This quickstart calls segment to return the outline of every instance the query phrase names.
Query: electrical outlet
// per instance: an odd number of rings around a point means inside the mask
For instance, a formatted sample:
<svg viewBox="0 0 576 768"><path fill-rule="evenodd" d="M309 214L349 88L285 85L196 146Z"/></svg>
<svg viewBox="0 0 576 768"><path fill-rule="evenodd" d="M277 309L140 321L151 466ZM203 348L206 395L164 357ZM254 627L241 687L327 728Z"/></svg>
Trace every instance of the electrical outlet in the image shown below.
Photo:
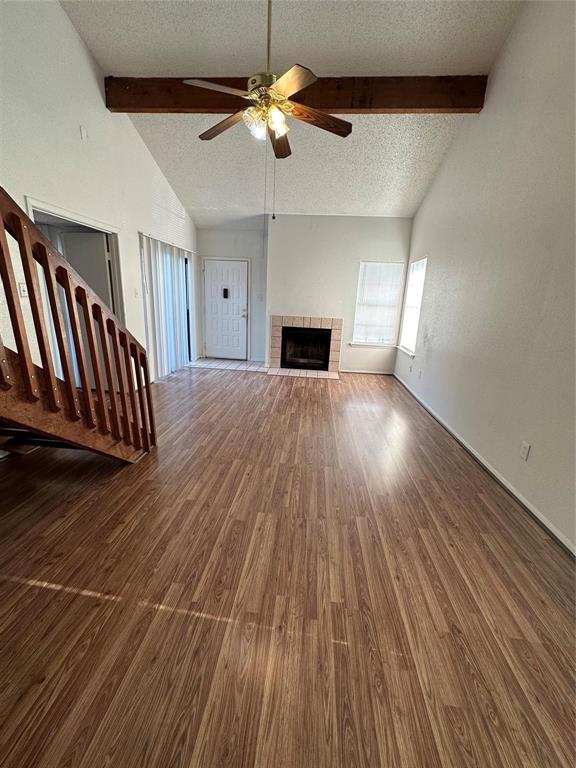
<svg viewBox="0 0 576 768"><path fill-rule="evenodd" d="M527 461L529 456L531 446L528 442L524 441L521 443L520 454L521 458L525 461Z"/></svg>

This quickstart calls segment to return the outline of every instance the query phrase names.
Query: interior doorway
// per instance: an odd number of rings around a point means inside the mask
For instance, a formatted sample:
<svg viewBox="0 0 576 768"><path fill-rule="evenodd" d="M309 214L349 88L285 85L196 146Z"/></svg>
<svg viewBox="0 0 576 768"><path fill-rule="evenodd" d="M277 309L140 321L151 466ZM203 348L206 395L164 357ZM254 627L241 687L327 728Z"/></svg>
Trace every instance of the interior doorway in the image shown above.
<svg viewBox="0 0 576 768"><path fill-rule="evenodd" d="M117 235L115 233L86 224L80 221L58 215L32 207L32 217L36 225L106 305L124 323L124 315Z"/></svg>
<svg viewBox="0 0 576 768"><path fill-rule="evenodd" d="M205 355L212 358L246 360L247 356L248 280L248 264L246 260L219 259L205 258L204 266Z"/></svg>

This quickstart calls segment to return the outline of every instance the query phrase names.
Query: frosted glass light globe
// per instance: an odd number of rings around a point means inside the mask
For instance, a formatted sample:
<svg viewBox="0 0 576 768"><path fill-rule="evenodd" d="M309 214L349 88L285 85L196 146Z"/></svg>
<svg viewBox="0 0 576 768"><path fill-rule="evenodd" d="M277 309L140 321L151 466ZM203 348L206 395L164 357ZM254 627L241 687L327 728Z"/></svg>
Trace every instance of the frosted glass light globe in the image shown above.
<svg viewBox="0 0 576 768"><path fill-rule="evenodd" d="M259 109L253 106L246 109L243 114L243 120L253 137L259 140L266 140L267 126L266 120Z"/></svg>
<svg viewBox="0 0 576 768"><path fill-rule="evenodd" d="M269 111L268 116L268 124L271 129L274 130L276 137L279 138L287 133L288 127L284 113L276 106L272 106Z"/></svg>

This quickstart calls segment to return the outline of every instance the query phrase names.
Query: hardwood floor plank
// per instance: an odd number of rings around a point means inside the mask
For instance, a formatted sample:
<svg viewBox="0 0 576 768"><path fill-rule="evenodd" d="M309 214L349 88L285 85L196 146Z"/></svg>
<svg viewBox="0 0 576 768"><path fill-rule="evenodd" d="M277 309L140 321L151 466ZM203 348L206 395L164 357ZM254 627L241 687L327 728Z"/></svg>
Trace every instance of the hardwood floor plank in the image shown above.
<svg viewBox="0 0 576 768"><path fill-rule="evenodd" d="M263 694L264 676L258 673L269 653L271 627L260 623L257 615L245 613L239 618L231 622L226 630L210 693L199 729L192 765L198 766L211 765L253 766ZM226 696L220 695L226 690Z"/></svg>
<svg viewBox="0 0 576 768"><path fill-rule="evenodd" d="M155 386L158 450L123 470L104 458L75 451L41 449L0 464L0 768L394 768L567 768L575 764L574 562L392 377L344 374L336 381L195 368L175 373Z"/></svg>

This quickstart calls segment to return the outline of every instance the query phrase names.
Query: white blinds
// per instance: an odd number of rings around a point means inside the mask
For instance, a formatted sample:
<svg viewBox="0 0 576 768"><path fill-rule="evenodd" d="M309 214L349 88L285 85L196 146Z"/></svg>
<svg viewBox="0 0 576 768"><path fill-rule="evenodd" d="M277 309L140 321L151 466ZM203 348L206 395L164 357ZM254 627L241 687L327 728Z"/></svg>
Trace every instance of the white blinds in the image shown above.
<svg viewBox="0 0 576 768"><path fill-rule="evenodd" d="M360 262L353 341L360 343L396 344L402 285L405 264L393 262Z"/></svg>
<svg viewBox="0 0 576 768"><path fill-rule="evenodd" d="M154 363L155 378L160 378L185 366L189 361L188 338L187 284L186 258L192 257L189 252L141 234L142 254L142 266L147 314L147 334L148 348Z"/></svg>
<svg viewBox="0 0 576 768"><path fill-rule="evenodd" d="M427 263L427 259L425 258L410 264L400 340L400 345L411 352L415 352L424 285Z"/></svg>

